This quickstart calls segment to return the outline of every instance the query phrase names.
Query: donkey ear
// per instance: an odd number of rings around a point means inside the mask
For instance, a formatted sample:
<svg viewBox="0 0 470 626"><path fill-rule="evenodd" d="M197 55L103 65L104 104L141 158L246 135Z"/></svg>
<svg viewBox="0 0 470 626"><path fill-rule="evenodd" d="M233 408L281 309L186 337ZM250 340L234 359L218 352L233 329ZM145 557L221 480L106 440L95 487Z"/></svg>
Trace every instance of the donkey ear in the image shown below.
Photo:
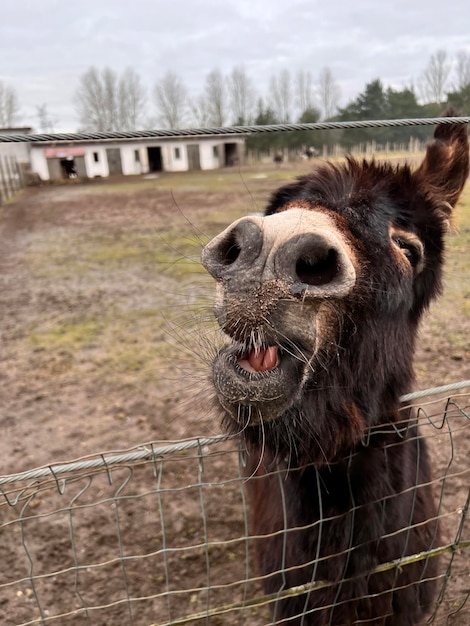
<svg viewBox="0 0 470 626"><path fill-rule="evenodd" d="M414 174L415 180L423 193L429 197L433 197L442 213L442 217L448 220L462 190L469 173L469 148L467 128L466 123L458 124L439 124L436 128L433 141L428 147L424 161ZM456 115L453 109L449 108L444 112L443 117L452 117Z"/></svg>

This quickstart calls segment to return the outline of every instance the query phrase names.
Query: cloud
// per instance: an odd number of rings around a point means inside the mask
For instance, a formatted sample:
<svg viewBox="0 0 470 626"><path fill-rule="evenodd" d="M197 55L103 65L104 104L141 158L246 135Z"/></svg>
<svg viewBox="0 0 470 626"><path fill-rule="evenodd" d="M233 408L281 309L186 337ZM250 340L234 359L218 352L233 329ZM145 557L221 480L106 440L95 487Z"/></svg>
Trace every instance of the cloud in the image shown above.
<svg viewBox="0 0 470 626"><path fill-rule="evenodd" d="M118 72L130 66L139 73L150 95L156 80L170 70L179 75L193 95L199 91L208 72L217 67L227 74L237 65L244 65L260 93L267 89L270 75L285 67L293 72L308 69L315 79L325 65L329 66L342 89L344 104L362 90L367 81L380 77L386 85L405 86L417 79L433 52L442 47L452 58L459 49L470 50L470 37L467 21L461 17L468 15L467 0L455 0L444 16L442 4L434 0L396 0L391 4L368 1L326 3L315 0L223 0L177 0L171 3L161 0L135 0L131 3L118 0L82 0L77 3L49 0L38 2L17 0L2 7L2 21L0 25L0 53L3 63L0 79L16 87L22 108L23 123L36 124L36 106L45 102L64 130L76 129L78 122L74 106L74 95L80 75L92 65L99 67L110 66Z"/></svg>

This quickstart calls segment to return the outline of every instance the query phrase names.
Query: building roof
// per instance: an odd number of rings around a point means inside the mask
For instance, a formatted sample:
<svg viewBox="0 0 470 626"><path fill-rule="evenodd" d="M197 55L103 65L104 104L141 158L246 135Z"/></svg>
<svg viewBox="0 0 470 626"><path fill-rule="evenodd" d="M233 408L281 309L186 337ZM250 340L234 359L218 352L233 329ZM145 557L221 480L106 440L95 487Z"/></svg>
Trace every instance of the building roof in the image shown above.
<svg viewBox="0 0 470 626"><path fill-rule="evenodd" d="M22 134L29 135L33 133L33 131L32 127L0 127L0 134L4 135L15 134Z"/></svg>

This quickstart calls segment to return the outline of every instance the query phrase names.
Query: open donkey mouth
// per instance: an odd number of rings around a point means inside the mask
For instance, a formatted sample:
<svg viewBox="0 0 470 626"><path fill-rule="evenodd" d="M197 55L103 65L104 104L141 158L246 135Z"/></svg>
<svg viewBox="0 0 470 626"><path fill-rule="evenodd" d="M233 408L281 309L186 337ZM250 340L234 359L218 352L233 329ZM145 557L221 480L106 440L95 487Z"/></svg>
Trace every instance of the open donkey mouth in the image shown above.
<svg viewBox="0 0 470 626"><path fill-rule="evenodd" d="M244 353L237 361L241 368L251 373L262 372L273 370L278 364L278 346L269 346L267 347L261 347L252 349Z"/></svg>
<svg viewBox="0 0 470 626"><path fill-rule="evenodd" d="M219 351L213 363L213 383L220 403L236 422L245 426L257 425L263 421L275 419L291 405L298 389L301 376L299 370L299 362L280 346L273 345L250 347L234 342Z"/></svg>

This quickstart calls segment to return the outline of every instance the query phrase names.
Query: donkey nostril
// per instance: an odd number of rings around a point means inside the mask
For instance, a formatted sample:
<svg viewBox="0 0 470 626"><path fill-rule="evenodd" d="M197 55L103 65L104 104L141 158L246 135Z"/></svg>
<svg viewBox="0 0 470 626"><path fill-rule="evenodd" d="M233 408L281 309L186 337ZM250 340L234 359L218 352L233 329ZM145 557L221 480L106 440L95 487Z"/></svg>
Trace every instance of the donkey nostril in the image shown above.
<svg viewBox="0 0 470 626"><path fill-rule="evenodd" d="M235 233L232 231L225 240L222 241L217 251L218 260L222 265L227 266L232 265L238 258L241 252L241 247L238 242Z"/></svg>
<svg viewBox="0 0 470 626"><path fill-rule="evenodd" d="M337 252L334 248L329 248L324 254L310 255L303 254L297 261L295 269L297 277L302 283L313 286L322 286L331 283L336 277L340 271Z"/></svg>
<svg viewBox="0 0 470 626"><path fill-rule="evenodd" d="M219 281L227 277L233 278L250 270L261 252L263 245L263 234L259 223L250 218L241 218L209 242L205 247L202 253L202 263L212 276Z"/></svg>

